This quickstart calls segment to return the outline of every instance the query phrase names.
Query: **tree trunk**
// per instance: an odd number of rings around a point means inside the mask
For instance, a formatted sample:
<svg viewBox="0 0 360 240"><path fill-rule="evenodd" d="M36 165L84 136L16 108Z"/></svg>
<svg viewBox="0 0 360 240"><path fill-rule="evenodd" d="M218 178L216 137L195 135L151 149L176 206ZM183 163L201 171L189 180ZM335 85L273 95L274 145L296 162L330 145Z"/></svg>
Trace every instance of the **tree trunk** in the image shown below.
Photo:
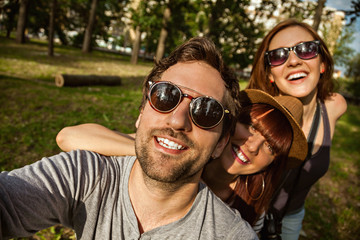
<svg viewBox="0 0 360 240"><path fill-rule="evenodd" d="M136 29L135 34L135 38L133 44L132 54L131 59L131 64L137 64L138 58L140 47L141 37L140 26L137 26Z"/></svg>
<svg viewBox="0 0 360 240"><path fill-rule="evenodd" d="M50 12L49 21L49 28L48 45L48 56L54 56L54 27L55 11L57 3L57 0L52 0Z"/></svg>
<svg viewBox="0 0 360 240"><path fill-rule="evenodd" d="M326 0L318 0L318 4L316 8L316 12L314 17L313 28L316 31L318 31L319 26L321 21L322 13L322 11L324 7Z"/></svg>
<svg viewBox="0 0 360 240"><path fill-rule="evenodd" d="M82 52L87 53L89 53L91 50L91 44L92 34L94 26L96 14L96 11L98 0L92 0L88 24L86 28L82 49Z"/></svg>
<svg viewBox="0 0 360 240"><path fill-rule="evenodd" d="M15 16L17 12L14 11L14 8L10 8L4 11L8 11L7 18L8 16L8 24L6 24L6 38L10 38L11 32L13 29L14 28Z"/></svg>
<svg viewBox="0 0 360 240"><path fill-rule="evenodd" d="M165 49L165 44L168 33L167 28L167 23L169 22L171 14L170 8L168 7L167 6L164 12L164 13L162 25L163 25L161 31L157 47L156 56L155 58L157 62L163 57Z"/></svg>
<svg viewBox="0 0 360 240"><path fill-rule="evenodd" d="M88 75L75 75L61 74L57 74L55 78L55 85L59 87L69 86L73 87L78 86L101 85L112 86L121 85L121 78L118 76L110 76Z"/></svg>
<svg viewBox="0 0 360 240"><path fill-rule="evenodd" d="M24 35L26 25L27 11L28 4L29 0L20 0L20 4L19 15L17 25L16 38L16 42L21 44L25 42L25 33Z"/></svg>

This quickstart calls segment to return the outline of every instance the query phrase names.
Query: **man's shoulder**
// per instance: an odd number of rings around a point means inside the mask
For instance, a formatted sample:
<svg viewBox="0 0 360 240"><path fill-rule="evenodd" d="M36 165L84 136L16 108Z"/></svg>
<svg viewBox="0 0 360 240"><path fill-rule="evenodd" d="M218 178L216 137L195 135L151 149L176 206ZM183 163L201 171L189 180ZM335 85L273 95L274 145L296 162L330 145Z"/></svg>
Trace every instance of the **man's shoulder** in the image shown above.
<svg viewBox="0 0 360 240"><path fill-rule="evenodd" d="M81 172L89 172L97 174L100 174L100 172L115 171L122 171L131 165L132 166L136 158L137 157L131 156L105 156L92 151L84 150L74 150L69 152L62 152L56 155L52 156L48 158L44 158L46 164L47 160L53 163L50 164L58 167L56 168L74 169L81 170Z"/></svg>
<svg viewBox="0 0 360 240"><path fill-rule="evenodd" d="M205 191L207 197L201 197L206 200L206 209L205 220L211 223L210 225L216 226L216 235L221 236L227 236L226 239L257 239L257 236L248 222L245 221L237 210L231 208L219 198L209 189L205 187L200 191Z"/></svg>
<svg viewBox="0 0 360 240"><path fill-rule="evenodd" d="M83 150L77 149L78 150L73 150L69 152L61 152L60 154L50 157L52 158L59 159L64 158L69 160L78 161L84 161L89 164L106 163L116 162L120 164L127 164L130 162L134 162L136 158L135 156L107 156L91 151L87 150Z"/></svg>

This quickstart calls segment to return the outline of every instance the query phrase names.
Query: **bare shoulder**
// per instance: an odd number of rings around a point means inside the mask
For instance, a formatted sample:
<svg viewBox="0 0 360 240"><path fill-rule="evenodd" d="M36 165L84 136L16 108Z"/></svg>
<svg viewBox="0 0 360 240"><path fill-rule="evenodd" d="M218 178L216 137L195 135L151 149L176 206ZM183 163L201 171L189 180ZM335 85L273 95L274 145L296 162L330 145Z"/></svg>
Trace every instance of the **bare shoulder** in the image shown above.
<svg viewBox="0 0 360 240"><path fill-rule="evenodd" d="M325 100L325 104L330 118L335 121L337 120L346 112L347 108L347 103L345 99L342 95L338 93L334 93L331 97Z"/></svg>

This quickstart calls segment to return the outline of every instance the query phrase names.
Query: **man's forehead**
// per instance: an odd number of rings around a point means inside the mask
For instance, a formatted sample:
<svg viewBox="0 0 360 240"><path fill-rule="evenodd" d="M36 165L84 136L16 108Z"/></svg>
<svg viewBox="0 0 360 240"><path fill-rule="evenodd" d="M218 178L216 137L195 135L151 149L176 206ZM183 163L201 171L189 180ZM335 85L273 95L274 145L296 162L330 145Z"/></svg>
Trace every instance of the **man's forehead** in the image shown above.
<svg viewBox="0 0 360 240"><path fill-rule="evenodd" d="M173 83L179 86L184 90L188 90L203 96L210 96L216 98L214 99L222 100L225 92L225 85L223 80L219 72L214 68L206 63L202 61L193 61L191 62L181 62L174 65L165 71L161 77L161 81L168 81Z"/></svg>

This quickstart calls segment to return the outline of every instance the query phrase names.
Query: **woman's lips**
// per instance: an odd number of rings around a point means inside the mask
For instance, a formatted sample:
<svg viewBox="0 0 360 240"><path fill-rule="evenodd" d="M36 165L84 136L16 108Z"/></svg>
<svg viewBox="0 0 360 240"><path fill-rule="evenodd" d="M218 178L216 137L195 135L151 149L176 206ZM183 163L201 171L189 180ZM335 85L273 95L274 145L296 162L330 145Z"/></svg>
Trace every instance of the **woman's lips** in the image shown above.
<svg viewBox="0 0 360 240"><path fill-rule="evenodd" d="M287 80L292 81L292 80L296 80L307 77L308 75L308 73L304 72L298 72L296 73L290 74L287 78Z"/></svg>
<svg viewBox="0 0 360 240"><path fill-rule="evenodd" d="M233 155L237 162L239 162L239 163L244 165L246 164L250 164L250 160L249 159L242 150L241 147L234 145L232 145L232 151Z"/></svg>

